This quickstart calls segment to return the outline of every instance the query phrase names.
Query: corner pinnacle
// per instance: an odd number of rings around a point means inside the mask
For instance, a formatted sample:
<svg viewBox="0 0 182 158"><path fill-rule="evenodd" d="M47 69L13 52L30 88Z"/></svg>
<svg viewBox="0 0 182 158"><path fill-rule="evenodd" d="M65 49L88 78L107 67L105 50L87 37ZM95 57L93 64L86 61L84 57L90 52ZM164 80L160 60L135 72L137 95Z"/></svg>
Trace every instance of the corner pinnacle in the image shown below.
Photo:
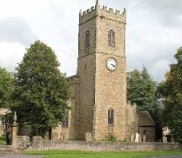
<svg viewBox="0 0 182 158"><path fill-rule="evenodd" d="M96 0L96 6L100 5L99 4L99 0Z"/></svg>

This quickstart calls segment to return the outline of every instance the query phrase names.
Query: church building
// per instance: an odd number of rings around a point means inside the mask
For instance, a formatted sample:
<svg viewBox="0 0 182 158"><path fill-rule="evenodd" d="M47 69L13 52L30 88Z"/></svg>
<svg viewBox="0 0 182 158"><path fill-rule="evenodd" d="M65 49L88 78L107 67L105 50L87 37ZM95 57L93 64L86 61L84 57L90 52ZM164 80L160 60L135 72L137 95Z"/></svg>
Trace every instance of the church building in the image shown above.
<svg viewBox="0 0 182 158"><path fill-rule="evenodd" d="M68 104L71 108L68 113L68 120L59 125L59 130L61 127L61 132L60 136L62 140L66 139L71 140L78 140L97 141L104 140L110 136L114 136L119 141L124 141L131 140L131 136L136 133L142 133L145 129L145 134L149 133L153 133L153 137L155 136L154 123L150 116L146 113L142 115L137 111L136 105L131 105L131 103L127 103L127 93L126 70L125 38L126 22L126 13L125 8L122 12L104 6L100 7L98 0L96 0L96 4L92 7L84 12L80 11L79 16L78 50L77 69L77 74L68 78L69 87L71 92L71 98L68 100ZM139 122L139 116L146 116L148 117L143 120L149 119L145 127L141 127L143 131L140 131ZM57 130L55 129L52 136L59 137L58 135L54 134Z"/></svg>

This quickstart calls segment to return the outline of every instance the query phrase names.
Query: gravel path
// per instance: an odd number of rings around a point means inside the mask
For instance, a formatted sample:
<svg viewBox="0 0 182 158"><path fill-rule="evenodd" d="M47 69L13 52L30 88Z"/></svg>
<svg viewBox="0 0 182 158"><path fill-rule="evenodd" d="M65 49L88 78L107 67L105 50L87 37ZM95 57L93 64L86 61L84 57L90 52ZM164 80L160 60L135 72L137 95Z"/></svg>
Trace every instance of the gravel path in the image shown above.
<svg viewBox="0 0 182 158"><path fill-rule="evenodd" d="M42 158L42 156L31 156L27 155L15 154L0 154L0 158Z"/></svg>

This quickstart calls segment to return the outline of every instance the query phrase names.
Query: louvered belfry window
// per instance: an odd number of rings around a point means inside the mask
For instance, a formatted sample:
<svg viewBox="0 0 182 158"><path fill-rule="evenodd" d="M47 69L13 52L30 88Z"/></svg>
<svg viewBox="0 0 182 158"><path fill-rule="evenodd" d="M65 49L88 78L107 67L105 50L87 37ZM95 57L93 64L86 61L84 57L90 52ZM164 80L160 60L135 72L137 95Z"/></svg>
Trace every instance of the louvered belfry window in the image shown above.
<svg viewBox="0 0 182 158"><path fill-rule="evenodd" d="M90 32L88 31L86 31L86 33L85 46L86 48L90 47Z"/></svg>
<svg viewBox="0 0 182 158"><path fill-rule="evenodd" d="M113 30L110 30L108 34L108 45L112 47L115 47L115 34Z"/></svg>

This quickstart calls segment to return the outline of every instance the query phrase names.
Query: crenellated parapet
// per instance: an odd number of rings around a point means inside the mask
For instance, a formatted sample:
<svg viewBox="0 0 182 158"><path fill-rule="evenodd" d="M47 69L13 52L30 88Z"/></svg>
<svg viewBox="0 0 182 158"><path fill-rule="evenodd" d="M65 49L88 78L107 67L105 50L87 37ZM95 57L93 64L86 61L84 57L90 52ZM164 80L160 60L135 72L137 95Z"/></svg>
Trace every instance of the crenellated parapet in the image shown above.
<svg viewBox="0 0 182 158"><path fill-rule="evenodd" d="M88 8L87 10L82 12L80 9L79 18L79 24L81 24L96 17L97 16L99 16L101 18L107 18L111 20L114 20L120 22L126 23L126 11L124 7L124 10L122 12L119 10L111 8L107 8L106 6L100 7L100 5L96 6L92 6L89 10Z"/></svg>
<svg viewBox="0 0 182 158"><path fill-rule="evenodd" d="M79 77L76 75L72 76L71 76L67 78L67 81L69 85L79 84Z"/></svg>

